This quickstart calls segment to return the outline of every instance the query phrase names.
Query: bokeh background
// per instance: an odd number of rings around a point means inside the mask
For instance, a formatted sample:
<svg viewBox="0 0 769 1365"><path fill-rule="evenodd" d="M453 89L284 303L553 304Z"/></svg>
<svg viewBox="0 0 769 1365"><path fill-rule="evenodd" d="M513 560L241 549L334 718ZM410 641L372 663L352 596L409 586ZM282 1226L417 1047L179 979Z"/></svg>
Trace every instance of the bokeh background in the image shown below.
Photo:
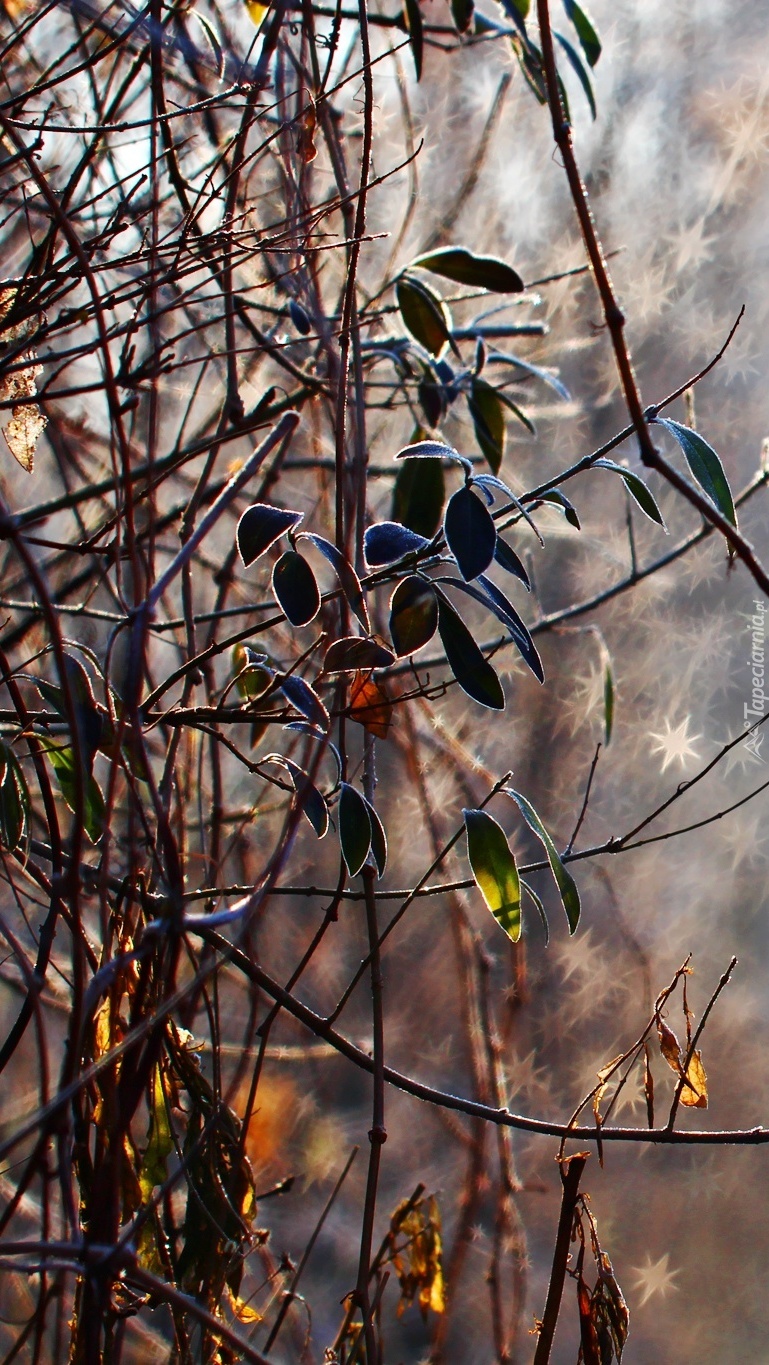
<svg viewBox="0 0 769 1365"><path fill-rule="evenodd" d="M640 1036L658 995L690 953L689 1003L698 1019L733 955L739 963L708 1024L702 1046L710 1108L679 1116L681 1127L745 1128L769 1123L767 835L767 755L738 746L646 831L671 836L637 850L577 863L583 919L572 939L549 877L533 876L551 920L550 946L530 906L522 945L513 950L473 891L417 901L391 938L384 957L388 1062L404 1073L464 1095L472 1091L466 1009L456 960L479 945L495 1019L504 1101L516 1112L563 1123L594 1084L598 1070ZM766 15L747 1L592 0L590 9L604 45L595 73L597 119L567 69L576 150L623 307L643 400L652 405L705 366L722 345L744 304L745 314L723 361L668 415L695 426L721 455L735 494L756 477L768 435L769 75ZM508 652L500 656L509 709L493 718L454 694L413 719L426 760L421 775L441 841L507 768L564 847L574 829L597 744L603 742L578 849L624 835L740 734L751 695L751 622L761 596L714 536L594 610L548 627L547 618L622 581L632 563L624 493L615 475L593 470L568 485L583 526L579 533L553 508L537 517L548 546L521 536L535 592L515 599L537 636L548 678L541 688ZM429 244L457 242L512 260L528 282L576 271L585 258L546 111L536 104L504 42L447 42L450 52L428 47L419 85L407 46L376 67L375 174L385 174L420 144L414 163L372 190L361 274L370 293ZM592 1153L583 1185L632 1315L625 1361L740 1365L768 1361L769 1201L766 1148L606 1146L603 1168ZM319 1237L301 1283L307 1306L292 1316L275 1359L320 1361L339 1324L341 1295L354 1283L370 1109L369 1081L332 1051L283 1019L273 1034L248 1144L260 1194L294 1176L290 1189L260 1202L274 1267L296 1264L354 1144L362 1149ZM569 399L531 377L515 393L538 427L534 438L511 424L503 473L521 493L610 439L627 420L596 292L587 277L573 274L534 287L495 320L541 324L541 335L515 337L515 354L560 376ZM544 1306L560 1198L555 1141L512 1134L513 1210L501 1261L506 1313L520 1296L520 1325L511 1360L531 1359L533 1319ZM472 1126L389 1089L377 1239L385 1234L389 1212L421 1182L436 1197L450 1250L459 1217ZM492 1358L488 1285L499 1197L496 1133L488 1133L468 1247L443 1356L448 1365L486 1365ZM379 745L379 798L391 845L385 892L412 886L431 861L422 807L403 766L409 735ZM298 992L321 1013L332 1009L366 952L361 903L350 900ZM275 896L255 927L251 945L271 973L286 980L319 922L322 900ZM669 534L632 512L635 553L643 569L699 528L696 516L652 476ZM436 1321L411 1308L396 1319L390 1287L386 1364L427 1362ZM239 979L224 980L220 1001L224 1077L236 1078L252 1000ZM292 884L334 885L337 851L302 832L291 872ZM242 819L228 845L225 873L246 884L259 874L263 829ZM370 418L370 459L383 468L411 435L412 415L397 409ZM126 1352L141 1361L168 1360L168 1322L160 1310L128 1326ZM370 1003L365 980L346 1006L339 1025L357 1044L370 1047ZM568 1282L553 1361L575 1362L579 1338L574 1286ZM321 517L325 503L301 469L280 484L285 503ZM741 526L768 561L767 494L760 489L741 512ZM7 1094L6 1132L29 1103L29 1046ZM509 801L492 806L524 862L538 855ZM225 768L225 801L230 811L249 809L254 785L235 764ZM4 1316L22 1322L33 1302L23 1277L5 1276ZM241 0L211 8L245 49L254 37ZM617 1115L624 1124L646 1123L641 1071L626 1086ZM266 1263L255 1258L241 1292L263 1306L270 1299ZM352 81L335 98L353 138L359 129L360 84ZM604 743L604 650L609 655L616 693L613 735ZM658 1122L672 1099L674 1077L654 1050ZM471 423L453 409L442 430L455 445L474 450ZM371 480L373 515L391 515L392 473ZM15 507L29 497L20 471L2 469L3 490ZM169 406L188 394L193 380L181 372L168 381ZM122 169L143 164L140 140L120 148ZM46 146L49 170L72 155L64 139ZM448 23L442 0L425 0L425 22ZM58 492L55 463L41 445L39 469ZM461 849L443 867L448 877L468 877ZM2 985L4 1017L14 1018L19 993ZM244 574L235 600L248 601L259 576ZM84 622L80 639L98 650L101 629ZM478 304L453 309L459 326L477 316ZM241 1076L229 1097L237 1110L248 1088ZM668 1022L683 1037L679 994ZM682 468L681 455L660 431L659 441ZM631 440L618 453L640 469ZM375 30L376 54L392 40ZM478 8L501 22L490 0Z"/></svg>

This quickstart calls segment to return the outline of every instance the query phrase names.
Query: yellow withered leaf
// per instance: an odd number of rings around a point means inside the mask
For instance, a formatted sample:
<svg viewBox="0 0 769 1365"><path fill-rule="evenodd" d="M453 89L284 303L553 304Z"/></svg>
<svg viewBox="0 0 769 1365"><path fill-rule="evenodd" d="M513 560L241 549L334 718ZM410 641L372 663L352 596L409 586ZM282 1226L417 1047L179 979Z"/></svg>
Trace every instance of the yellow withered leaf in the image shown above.
<svg viewBox="0 0 769 1365"><path fill-rule="evenodd" d="M701 1109L708 1108L708 1096L707 1079L699 1049L694 1051L686 1073L686 1079L681 1091L680 1100L682 1105Z"/></svg>
<svg viewBox="0 0 769 1365"><path fill-rule="evenodd" d="M252 21L257 28L260 27L269 8L269 5L262 4L259 0L244 0L245 7Z"/></svg>

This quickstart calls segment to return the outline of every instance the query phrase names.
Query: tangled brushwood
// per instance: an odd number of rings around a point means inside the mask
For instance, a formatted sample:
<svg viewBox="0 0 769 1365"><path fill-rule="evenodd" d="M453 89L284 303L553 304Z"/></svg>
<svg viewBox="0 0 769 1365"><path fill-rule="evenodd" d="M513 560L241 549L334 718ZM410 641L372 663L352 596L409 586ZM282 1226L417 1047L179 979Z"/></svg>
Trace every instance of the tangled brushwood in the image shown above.
<svg viewBox="0 0 769 1365"><path fill-rule="evenodd" d="M625 1005L623 1042L596 1014L591 1086L545 1080L553 1034L544 1024L526 1092L510 1061L527 1017L547 991L548 942L596 944L600 876L652 840L675 838L685 796L747 740L741 722L689 781L637 799L603 828L593 812L623 697L606 613L704 550L741 577L762 610L769 577L742 524L767 482L763 467L738 491L729 463L695 427L691 395L732 341L720 336L696 374L672 375L670 393L641 394L618 298L575 153L575 106L593 118L602 37L577 0L406 0L398 5L242 0L7 0L0 6L3 282L0 286L0 647L1 1071L0 1345L4 1362L261 1362L550 1361L558 1320L562 1358L603 1365L621 1359L631 1320L595 1180L616 1153L647 1147L765 1144L769 1129L699 1126L715 1084L705 1029L736 964L702 984L678 958L656 982L630 929L624 947L646 978ZM542 174L563 179L580 261L553 259L539 278L474 198L510 91L546 140ZM596 326L594 344L613 359L621 421L596 449L563 463L556 438L575 412L543 319L556 284ZM442 178L421 169L425 131L448 92L482 73L492 82L481 123L452 133ZM594 670L589 756L544 733L568 693L577 654ZM573 568L590 516L621 549L586 591ZM749 720L756 757L764 707Z"/></svg>

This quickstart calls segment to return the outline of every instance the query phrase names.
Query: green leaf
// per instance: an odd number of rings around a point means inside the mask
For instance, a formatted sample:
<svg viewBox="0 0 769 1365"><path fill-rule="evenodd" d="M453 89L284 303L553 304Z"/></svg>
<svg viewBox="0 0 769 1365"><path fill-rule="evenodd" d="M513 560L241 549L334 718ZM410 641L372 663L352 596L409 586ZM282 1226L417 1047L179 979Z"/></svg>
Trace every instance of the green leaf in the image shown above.
<svg viewBox="0 0 769 1365"><path fill-rule="evenodd" d="M361 583L355 570L337 546L318 534L303 532L296 538L309 540L332 566L336 574L343 592L352 610L366 634L370 632L370 622Z"/></svg>
<svg viewBox="0 0 769 1365"><path fill-rule="evenodd" d="M669 431L680 445L693 476L713 504L732 525L737 525L735 508L730 488L720 458L716 452L696 431L670 419L658 417L654 421Z"/></svg>
<svg viewBox="0 0 769 1365"><path fill-rule="evenodd" d="M426 367L425 372L418 384L417 391L418 397L429 427L434 428L438 427L447 410L447 401L445 388L440 382Z"/></svg>
<svg viewBox="0 0 769 1365"><path fill-rule="evenodd" d="M559 32L555 31L555 36L563 49L568 60L579 80L591 111L592 119L596 119L597 114L594 91L591 77L578 52L567 38Z"/></svg>
<svg viewBox="0 0 769 1365"><path fill-rule="evenodd" d="M466 484L452 496L447 505L444 521L444 531L447 544L464 579L470 581L486 570L493 560L496 541L496 527L488 509Z"/></svg>
<svg viewBox="0 0 769 1365"><path fill-rule="evenodd" d="M583 8L573 0L563 0L565 10L577 33L583 51L588 62L591 67L595 66L602 52L602 46L594 25Z"/></svg>
<svg viewBox="0 0 769 1365"><path fill-rule="evenodd" d="M423 60L423 26L421 13L418 0L404 0L403 12L415 66L417 81L421 79Z"/></svg>
<svg viewBox="0 0 769 1365"><path fill-rule="evenodd" d="M279 678L278 685L289 703L315 726L324 731L328 729L330 722L329 713L317 694L309 684L296 675L292 674Z"/></svg>
<svg viewBox="0 0 769 1365"><path fill-rule="evenodd" d="M553 489L541 495L541 501L556 506L562 510L566 519L575 529L580 530L581 528L579 517L575 508L568 498L558 489Z"/></svg>
<svg viewBox="0 0 769 1365"><path fill-rule="evenodd" d="M474 0L451 0L451 8L452 18L458 32L461 34L467 33L472 24L474 8Z"/></svg>
<svg viewBox="0 0 769 1365"><path fill-rule="evenodd" d="M517 942L521 933L521 896L520 881L515 861L501 826L486 811L466 808L463 812L466 828L469 860L475 881L491 913L513 942Z"/></svg>
<svg viewBox="0 0 769 1365"><path fill-rule="evenodd" d="M602 635L597 631L599 641L601 665L603 677L604 729L606 746L610 743L613 727L615 693L612 663L610 654Z"/></svg>
<svg viewBox="0 0 769 1365"><path fill-rule="evenodd" d="M395 456L395 460L431 460L436 458L445 459L461 465L468 475L472 475L473 469L472 461L467 457L462 455L454 448L439 440L428 439L412 443L398 451Z"/></svg>
<svg viewBox="0 0 769 1365"><path fill-rule="evenodd" d="M239 551L245 565L249 565L259 557L277 540L290 529L296 526L303 519L303 513L273 507L269 505L257 503L248 508L241 517L237 529L237 542Z"/></svg>
<svg viewBox="0 0 769 1365"><path fill-rule="evenodd" d="M441 523L445 493L445 477L441 458L407 460L398 473L393 489L392 520L431 540Z"/></svg>
<svg viewBox="0 0 769 1365"><path fill-rule="evenodd" d="M644 481L635 473L609 459L602 458L595 461L593 467L606 468L620 475L624 482L629 492L646 516L666 530L664 520L655 499Z"/></svg>
<svg viewBox="0 0 769 1365"><path fill-rule="evenodd" d="M371 826L371 846L370 850L374 860L379 878L383 876L386 868L388 847L385 829L377 812L367 800L366 804Z"/></svg>
<svg viewBox="0 0 769 1365"><path fill-rule="evenodd" d="M411 655L428 643L435 633L438 622L438 602L435 591L429 582L417 575L409 575L398 584L392 596L390 607L390 632L397 655L402 656Z"/></svg>
<svg viewBox="0 0 769 1365"><path fill-rule="evenodd" d="M355 788L343 782L341 788L338 809L338 827L342 854L350 876L358 874L367 858L372 845L372 829L368 804Z"/></svg>
<svg viewBox="0 0 769 1365"><path fill-rule="evenodd" d="M396 283L396 298L404 324L409 332L425 349L436 357L440 355L446 345L457 351L456 345L451 334L451 318L446 306L441 298L420 281L405 274Z"/></svg>
<svg viewBox="0 0 769 1365"><path fill-rule="evenodd" d="M267 754L261 762L270 762L280 766L288 772L297 795L302 812L312 826L318 838L323 838L328 830L329 818L325 799L301 766L280 754Z"/></svg>
<svg viewBox="0 0 769 1365"><path fill-rule="evenodd" d="M279 558L274 567L272 577L272 589L278 603L290 624L299 627L307 624L313 620L320 607L320 595L313 571L307 561L297 551L290 549Z"/></svg>
<svg viewBox="0 0 769 1365"><path fill-rule="evenodd" d="M64 799L70 810L75 811L77 784L73 750L67 746L60 746L49 743L46 751L51 761L57 781ZM105 809L104 798L96 781L92 775L82 773L84 810L83 814L85 830L92 843L96 844L101 837L104 829Z"/></svg>
<svg viewBox="0 0 769 1365"><path fill-rule="evenodd" d="M545 946L547 947L549 943L549 925L544 905L540 897L526 881L522 877L521 882L521 888L528 895L535 907L538 913L544 929L545 937Z"/></svg>
<svg viewBox="0 0 769 1365"><path fill-rule="evenodd" d="M488 382L476 376L472 379L470 392L467 397L468 405L473 422L476 439L481 450L492 470L496 475L504 458L506 431L504 412L500 396Z"/></svg>
<svg viewBox="0 0 769 1365"><path fill-rule="evenodd" d="M257 652L247 645L238 642L232 649L232 667L236 680L236 686L239 693L245 700L253 700L262 695L271 685L274 675L267 663L266 656Z"/></svg>
<svg viewBox="0 0 769 1365"><path fill-rule="evenodd" d="M149 1140L143 1156L139 1177L139 1182L144 1202L148 1202L154 1189L165 1181L168 1175L167 1166L168 1159L174 1150L174 1145L160 1072L160 1068L156 1066L153 1074Z"/></svg>
<svg viewBox="0 0 769 1365"><path fill-rule="evenodd" d="M329 647L324 658L323 673L355 671L386 667L394 662L394 656L391 651L374 640L355 636L335 640Z"/></svg>
<svg viewBox="0 0 769 1365"><path fill-rule="evenodd" d="M579 922L581 909L579 895L575 882L564 865L552 839L530 802L521 794L510 788L504 788L505 792L515 801L528 825L543 844L552 871L559 891L571 934L575 932Z"/></svg>
<svg viewBox="0 0 769 1365"><path fill-rule="evenodd" d="M0 739L0 844L11 852L20 846L25 830L29 833L30 815L30 797L27 782L20 764L12 748L4 739Z"/></svg>
<svg viewBox="0 0 769 1365"><path fill-rule="evenodd" d="M532 435L536 435L536 429L535 425L524 411L502 390L495 390L497 397L502 404L510 410L521 423Z"/></svg>
<svg viewBox="0 0 769 1365"><path fill-rule="evenodd" d="M484 656L461 618L442 593L439 592L439 609L438 630L449 666L458 684L467 695L484 707L495 710L503 710L505 706L504 692L496 672Z"/></svg>
<svg viewBox="0 0 769 1365"><path fill-rule="evenodd" d="M416 258L411 264L457 283L498 293L518 293L524 290L524 282L516 270L501 259L495 257L478 255L464 247L447 247Z"/></svg>

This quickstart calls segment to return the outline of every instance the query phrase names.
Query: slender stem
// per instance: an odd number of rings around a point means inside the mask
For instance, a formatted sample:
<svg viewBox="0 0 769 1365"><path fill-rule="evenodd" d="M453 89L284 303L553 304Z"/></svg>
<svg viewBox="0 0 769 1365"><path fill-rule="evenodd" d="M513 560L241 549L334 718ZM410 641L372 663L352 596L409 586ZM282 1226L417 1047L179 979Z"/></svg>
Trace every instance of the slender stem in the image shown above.
<svg viewBox="0 0 769 1365"><path fill-rule="evenodd" d="M550 1358L561 1301L569 1257L572 1229L582 1175L589 1155L581 1152L561 1161L561 1176L563 1187L561 1208L546 1302L535 1353L533 1365L548 1365Z"/></svg>

